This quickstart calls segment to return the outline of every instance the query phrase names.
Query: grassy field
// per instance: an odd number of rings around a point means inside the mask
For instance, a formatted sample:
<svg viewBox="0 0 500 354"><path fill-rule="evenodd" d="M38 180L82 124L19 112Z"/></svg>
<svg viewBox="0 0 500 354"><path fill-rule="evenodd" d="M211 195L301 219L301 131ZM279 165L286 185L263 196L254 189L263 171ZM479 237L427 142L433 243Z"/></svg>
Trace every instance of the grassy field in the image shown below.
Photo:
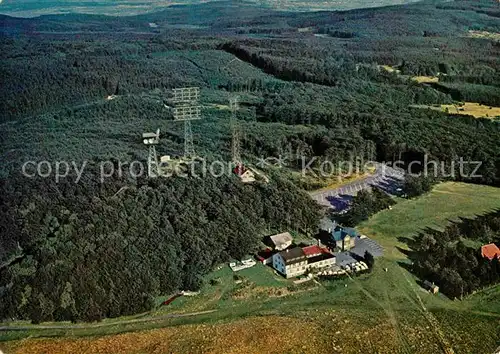
<svg viewBox="0 0 500 354"><path fill-rule="evenodd" d="M468 33L468 37L475 38L490 39L488 40L499 41L500 43L500 33L491 32L485 31L479 31L469 30Z"/></svg>
<svg viewBox="0 0 500 354"><path fill-rule="evenodd" d="M298 286L278 276L268 267L260 264L237 273L244 281L237 283L227 265L207 276L206 283L199 296L179 298L170 305L136 317L152 321L120 323L121 319L104 321L110 324L104 327L44 329L34 327L28 330L0 332L0 347L8 353L201 353L427 353L492 353L500 338L500 286L485 289L460 301L452 301L440 294L433 296L418 286L413 275L399 265L407 260L397 247L406 247L397 237L410 237L426 227L441 227L461 216L472 217L500 207L500 189L489 187L456 183L446 183L437 186L431 193L415 200L401 201L390 210L383 211L361 225L361 231L381 243L385 249L385 256L378 259L373 273L346 280L311 282ZM169 318L164 316L175 313L187 313L209 310L213 312L191 317Z"/></svg>
<svg viewBox="0 0 500 354"><path fill-rule="evenodd" d="M429 227L440 229L449 222L458 220L458 217L472 217L500 207L500 189L478 185L449 182L436 186L432 192L415 200L404 200L393 206L392 210L382 211L359 226L361 232L377 240L384 248L386 257L390 259L398 259L405 256L395 247L407 248L405 244L397 240L400 237L412 237L419 231Z"/></svg>
<svg viewBox="0 0 500 354"><path fill-rule="evenodd" d="M415 81L421 84L424 83L435 83L439 82L439 78L435 76L415 76L401 75L401 70L400 70L388 65L379 65L378 67L390 73L395 73L401 77L406 79L411 78L411 80Z"/></svg>
<svg viewBox="0 0 500 354"><path fill-rule="evenodd" d="M439 82L439 78L434 76L416 76L411 79L419 83L435 83Z"/></svg>
<svg viewBox="0 0 500 354"><path fill-rule="evenodd" d="M476 118L492 118L500 116L500 107L494 107L472 102L465 102L462 104L456 104L450 105L445 104L439 105L415 105L412 107L419 108L430 109L444 112L450 114L454 114L467 115L472 116Z"/></svg>

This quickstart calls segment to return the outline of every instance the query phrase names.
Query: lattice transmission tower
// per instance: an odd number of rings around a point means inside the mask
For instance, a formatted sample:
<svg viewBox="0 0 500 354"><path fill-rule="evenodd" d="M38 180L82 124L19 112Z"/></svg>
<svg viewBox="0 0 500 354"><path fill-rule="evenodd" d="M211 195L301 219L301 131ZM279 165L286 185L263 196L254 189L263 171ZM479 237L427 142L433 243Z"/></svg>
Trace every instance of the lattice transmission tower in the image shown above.
<svg viewBox="0 0 500 354"><path fill-rule="evenodd" d="M240 132L236 116L237 111L239 107L238 104L238 97L231 97L230 100L230 111L231 109L230 125L232 137L231 149L232 151L232 162L237 166L242 164L240 152Z"/></svg>
<svg viewBox="0 0 500 354"><path fill-rule="evenodd" d="M184 157L188 159L195 157L195 153L191 122L193 120L197 120L201 119L201 108L199 104L200 91L199 87L188 87L184 88L179 88L173 89L174 96L173 101L175 104L173 111L174 121L184 121Z"/></svg>

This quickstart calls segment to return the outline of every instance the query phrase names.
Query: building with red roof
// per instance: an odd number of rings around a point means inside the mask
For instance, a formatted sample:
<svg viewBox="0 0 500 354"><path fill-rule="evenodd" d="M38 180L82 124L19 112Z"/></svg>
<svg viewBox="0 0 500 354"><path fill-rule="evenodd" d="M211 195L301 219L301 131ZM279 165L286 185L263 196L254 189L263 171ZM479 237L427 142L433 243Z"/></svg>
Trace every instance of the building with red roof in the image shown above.
<svg viewBox="0 0 500 354"><path fill-rule="evenodd" d="M312 246L302 247L296 247L289 249L287 249L273 255L273 268L282 274L287 278L299 276L304 274L308 271L315 269L328 268L336 264L336 257L326 249L315 245Z"/></svg>
<svg viewBox="0 0 500 354"><path fill-rule="evenodd" d="M303 250L307 258L312 257L323 254L328 253L329 253L328 250L317 245L310 245L312 246L303 247Z"/></svg>
<svg viewBox="0 0 500 354"><path fill-rule="evenodd" d="M481 247L481 251L482 257L487 258L490 260L493 260L496 256L499 260L500 258L500 250L494 243L490 243L492 244L485 245Z"/></svg>

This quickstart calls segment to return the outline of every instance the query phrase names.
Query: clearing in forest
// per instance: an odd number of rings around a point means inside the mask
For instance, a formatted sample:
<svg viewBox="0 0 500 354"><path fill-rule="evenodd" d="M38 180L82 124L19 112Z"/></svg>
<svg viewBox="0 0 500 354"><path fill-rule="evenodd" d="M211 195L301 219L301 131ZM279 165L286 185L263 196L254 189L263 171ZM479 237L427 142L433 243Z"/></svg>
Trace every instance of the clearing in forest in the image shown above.
<svg viewBox="0 0 500 354"><path fill-rule="evenodd" d="M500 107L489 106L478 103L472 102L463 102L465 103L453 104L431 105L413 105L410 107L419 108L423 108L435 110L444 112L450 114L468 115L472 116L476 118L492 118L500 116Z"/></svg>
<svg viewBox="0 0 500 354"><path fill-rule="evenodd" d="M391 66L387 65L378 65L379 69L382 69L390 73L395 73L399 76L403 78L411 78L411 80L415 81L422 84L423 83L435 83L439 82L439 77L435 76L415 76L403 75L401 74L401 70Z"/></svg>
<svg viewBox="0 0 500 354"><path fill-rule="evenodd" d="M500 41L500 33L491 32L485 31L478 31L470 30L467 36L473 38L479 38L488 39L496 41Z"/></svg>

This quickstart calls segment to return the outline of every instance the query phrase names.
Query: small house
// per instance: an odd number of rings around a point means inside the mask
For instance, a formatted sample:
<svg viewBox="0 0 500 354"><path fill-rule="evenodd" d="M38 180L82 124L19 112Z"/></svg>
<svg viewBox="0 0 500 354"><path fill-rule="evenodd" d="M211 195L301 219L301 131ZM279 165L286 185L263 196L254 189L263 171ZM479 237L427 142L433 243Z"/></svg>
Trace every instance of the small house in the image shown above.
<svg viewBox="0 0 500 354"><path fill-rule="evenodd" d="M255 181L255 174L249 169L248 169L242 165L237 165L233 170L234 173L240 178L243 183L250 183Z"/></svg>
<svg viewBox="0 0 500 354"><path fill-rule="evenodd" d="M342 227L335 222L328 218L324 218L320 221L319 228L320 234L322 238L326 239L333 249L333 246L341 251L347 251L354 248L356 239L359 238L360 235L355 229L346 227Z"/></svg>
<svg viewBox="0 0 500 354"><path fill-rule="evenodd" d="M432 293L433 294L435 294L439 292L439 287L432 282L432 283L426 280L425 280L423 284L424 284L425 289Z"/></svg>
<svg viewBox="0 0 500 354"><path fill-rule="evenodd" d="M293 238L289 232L286 232L278 234L269 237L269 238L274 249L279 251L283 250L287 248L292 244L293 240Z"/></svg>
<svg viewBox="0 0 500 354"><path fill-rule="evenodd" d="M256 255L257 260L261 262L262 264L267 265L272 263L272 258L273 252L271 249L267 248L264 250L259 251Z"/></svg>
<svg viewBox="0 0 500 354"><path fill-rule="evenodd" d="M492 260L496 257L500 260L500 249L494 243L490 243L492 244L485 245L481 247L481 254L483 258L486 258L491 261Z"/></svg>
<svg viewBox="0 0 500 354"><path fill-rule="evenodd" d="M350 228L345 228L337 226L335 230L332 235L337 248L342 251L347 251L355 247L355 242L357 235L355 230Z"/></svg>

